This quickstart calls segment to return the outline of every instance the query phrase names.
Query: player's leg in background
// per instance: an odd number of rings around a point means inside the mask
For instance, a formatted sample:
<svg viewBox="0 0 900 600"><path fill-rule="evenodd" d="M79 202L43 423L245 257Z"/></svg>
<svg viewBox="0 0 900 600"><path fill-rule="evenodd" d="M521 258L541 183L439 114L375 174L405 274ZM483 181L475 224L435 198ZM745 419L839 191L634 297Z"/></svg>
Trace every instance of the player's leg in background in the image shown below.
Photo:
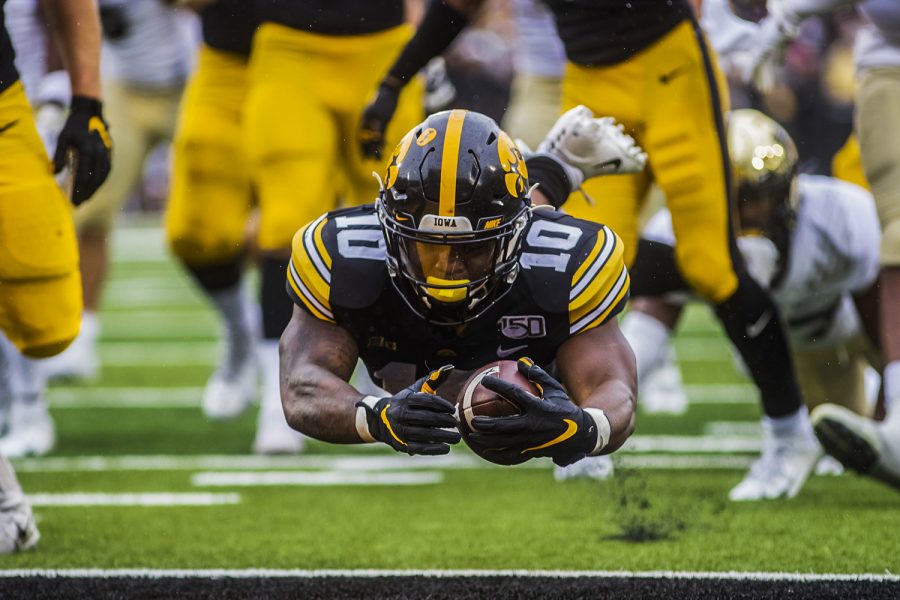
<svg viewBox="0 0 900 600"><path fill-rule="evenodd" d="M0 454L13 458L34 455L45 455L53 449L56 439L54 422L49 412L45 394L46 388L46 381L41 370L40 362L26 357L4 336L0 333L0 352L6 361L7 367L8 396L4 406L5 414L4 427L0 428Z"/></svg>
<svg viewBox="0 0 900 600"><path fill-rule="evenodd" d="M631 59L623 63L609 67L595 68L567 65L563 81L562 110L567 110L581 104L590 108L597 117L612 116L625 127L626 132L642 145L643 121L642 66L637 60ZM584 182L582 188L587 196L577 192L571 195L563 207L564 211L576 217L606 224L618 234L624 245L626 264L631 265L637 252L638 234L638 222L641 204L650 186L649 168L642 173L593 178Z"/></svg>
<svg viewBox="0 0 900 600"><path fill-rule="evenodd" d="M513 80L509 105L503 119L502 128L516 140L522 139L533 150L542 141L561 113L561 78L525 73L517 73Z"/></svg>
<svg viewBox="0 0 900 600"><path fill-rule="evenodd" d="M199 51L197 67L182 98L173 146L172 182L165 222L168 242L173 252L210 299L220 319L225 347L218 366L207 384L203 397L203 410L209 418L230 418L239 415L256 399L258 392L255 348L258 326L257 308L242 282L244 255L244 231L251 208L251 189L244 159L244 141L241 122L246 92L247 62L242 57L204 47Z"/></svg>
<svg viewBox="0 0 900 600"><path fill-rule="evenodd" d="M82 305L77 248L69 201L60 192L47 167L49 160L35 126L31 110L20 82L0 92L0 121L11 124L0 138L0 288L0 328L21 353L33 358L44 358L62 352L77 335ZM7 460L0 457L0 551L9 552L34 546L39 538L28 504ZM9 381L5 356L0 353L0 380Z"/></svg>
<svg viewBox="0 0 900 600"><path fill-rule="evenodd" d="M762 456L742 483L730 493L733 500L749 500L797 494L820 453L804 408L778 311L767 294L746 271L734 238L728 159L723 117L727 104L722 77L697 25L686 21L647 52L646 60L659 75L647 79L650 86L656 84L655 101L649 105L647 129L642 142L657 182L665 193L672 214L679 270L692 289L714 306L716 313L733 345L738 349L760 392L765 415L763 419L764 445ZM678 73L673 77L658 77L666 73Z"/></svg>
<svg viewBox="0 0 900 600"><path fill-rule="evenodd" d="M882 381L884 395L885 421L879 424L833 405L822 406L812 415L817 434L829 452L850 467L900 488L900 308L898 304L900 296L900 68L872 68L862 72L859 79L856 131L859 137L862 163L877 206L882 228L880 290L880 343L885 365Z"/></svg>
<svg viewBox="0 0 900 600"><path fill-rule="evenodd" d="M108 264L108 238L116 213L135 188L141 177L144 160L149 151L148 133L143 126L143 102L121 82L109 81L104 84L104 108L110 127L116 130L116 140L112 150L112 156L115 166L106 182L89 202L83 204L75 212L75 223L79 241L80 267L82 278L84 305L81 330L77 339L65 352L41 364L47 378L93 379L97 377L100 365L97 349L100 327L98 312L101 294Z"/></svg>
<svg viewBox="0 0 900 600"><path fill-rule="evenodd" d="M338 185L344 181L339 163L340 129L322 94L324 82L347 77L344 72L327 70L327 60L313 52L318 38L283 26L266 24L256 34L251 62L251 80L246 109L248 150L251 176L259 200L260 214L258 243L262 256L260 301L262 309L263 339L260 346L263 390L254 450L259 453L287 453L301 451L303 437L289 427L284 417L280 395L278 341L292 314L292 304L285 290L286 273L292 237L299 228L336 206Z"/></svg>
<svg viewBox="0 0 900 600"><path fill-rule="evenodd" d="M561 114L562 78L565 67L565 53L557 32L553 15L543 3L537 0L518 0L511 3L512 17L517 30L513 58L515 72L508 106L501 125L503 129L515 139L521 139L532 149L536 148Z"/></svg>

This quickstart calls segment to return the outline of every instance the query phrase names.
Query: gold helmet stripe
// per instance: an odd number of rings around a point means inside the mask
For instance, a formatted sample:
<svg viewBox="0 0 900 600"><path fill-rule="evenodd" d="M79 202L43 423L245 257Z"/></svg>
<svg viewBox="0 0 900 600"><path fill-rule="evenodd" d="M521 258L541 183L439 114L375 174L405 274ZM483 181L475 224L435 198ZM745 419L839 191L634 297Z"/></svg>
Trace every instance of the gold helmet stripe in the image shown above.
<svg viewBox="0 0 900 600"><path fill-rule="evenodd" d="M442 154L439 205L439 216L455 216L457 173L461 135L466 113L464 110L453 110L450 114L447 125Z"/></svg>

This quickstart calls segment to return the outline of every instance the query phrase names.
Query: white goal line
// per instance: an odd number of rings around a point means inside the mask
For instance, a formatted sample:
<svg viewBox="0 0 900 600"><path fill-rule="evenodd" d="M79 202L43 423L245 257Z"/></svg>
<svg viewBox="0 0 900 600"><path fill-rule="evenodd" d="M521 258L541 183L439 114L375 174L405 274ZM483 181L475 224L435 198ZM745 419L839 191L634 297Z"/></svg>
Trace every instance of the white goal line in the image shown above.
<svg viewBox="0 0 900 600"><path fill-rule="evenodd" d="M583 570L573 571L551 570L380 570L376 569L344 570L337 569L319 570L285 569L176 569L172 570L156 569L67 569L63 570L41 569L17 569L13 570L0 570L0 578L42 577L49 578L145 578L150 579L173 578L304 578L309 579L335 577L353 578L406 577L450 578L457 577L521 577L590 578L607 579L620 578L760 581L809 583L818 582L900 582L900 576L891 573L879 574L874 573L852 574L824 573L754 572L728 571L724 572L658 571L601 571Z"/></svg>

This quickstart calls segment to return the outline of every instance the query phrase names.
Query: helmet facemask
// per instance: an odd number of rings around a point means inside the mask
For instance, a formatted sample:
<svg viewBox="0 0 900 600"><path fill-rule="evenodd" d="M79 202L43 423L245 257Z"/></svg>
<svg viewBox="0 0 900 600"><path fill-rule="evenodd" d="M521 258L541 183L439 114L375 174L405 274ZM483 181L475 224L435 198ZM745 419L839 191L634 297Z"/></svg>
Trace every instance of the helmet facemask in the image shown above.
<svg viewBox="0 0 900 600"><path fill-rule="evenodd" d="M395 287L414 312L433 324L450 326L464 324L477 318L509 291L518 273L522 239L521 235L531 218L530 208L525 206L516 218L495 228L473 232L466 217L457 217L453 220L458 231L448 232L439 225L440 217L426 214L418 228L409 226L386 212L383 200L378 201L378 212L383 228L387 247L388 267Z"/></svg>
<svg viewBox="0 0 900 600"><path fill-rule="evenodd" d="M508 292L518 273L523 232L531 219L531 205L524 159L512 140L489 117L471 112L456 110L434 114L409 132L394 150L376 206L386 243L387 264L392 284L410 308L419 316L434 325L453 326L470 322L483 314Z"/></svg>

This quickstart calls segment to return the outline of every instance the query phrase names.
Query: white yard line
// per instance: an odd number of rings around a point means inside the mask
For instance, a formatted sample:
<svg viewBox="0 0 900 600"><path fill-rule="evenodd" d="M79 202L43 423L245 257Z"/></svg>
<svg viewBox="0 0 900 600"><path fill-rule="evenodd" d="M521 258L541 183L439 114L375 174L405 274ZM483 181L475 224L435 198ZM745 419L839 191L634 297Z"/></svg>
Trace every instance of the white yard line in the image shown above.
<svg viewBox="0 0 900 600"><path fill-rule="evenodd" d="M393 455L368 456L362 455L263 456L256 455L118 456L28 458L14 461L17 472L111 471L118 470L150 471L155 470L220 470L325 469L333 471L389 471L393 470L477 468L491 465L470 454L459 453L436 457Z"/></svg>
<svg viewBox="0 0 900 600"><path fill-rule="evenodd" d="M47 395L51 407L56 409L63 408L171 408L200 407L203 387L146 388L140 387L55 387L48 390Z"/></svg>
<svg viewBox="0 0 900 600"><path fill-rule="evenodd" d="M689 404L758 404L758 392L752 384L705 384L703 385L686 385L685 389L689 399Z"/></svg>
<svg viewBox="0 0 900 600"><path fill-rule="evenodd" d="M165 341L132 342L120 341L106 341L98 345L102 366L142 366L189 365L212 366L216 364L219 352L217 343L209 341L178 341L173 339Z"/></svg>
<svg viewBox="0 0 900 600"><path fill-rule="evenodd" d="M743 572L733 571L718 572L688 571L627 571L497 570L389 570L371 569L349 570L333 569L313 570L291 569L55 569L12 569L0 571L0 577L14 578L25 577L114 578L144 578L148 579L179 578L302 578L311 579L333 577L355 578L412 577L448 578L453 577L536 577L617 579L624 578L710 580L792 582L802 583L823 582L900 582L900 575L873 573L852 574L840 573Z"/></svg>
<svg viewBox="0 0 900 600"><path fill-rule="evenodd" d="M161 387L96 387L92 386L74 387L61 386L48 388L48 398L53 408L92 408L96 407L111 408L170 408L199 406L203 388L198 386ZM211 349L216 347L215 342L185 341L185 350L167 354L167 345L154 342L130 343L122 342L122 353L116 360L117 366L139 366L143 364L209 366L215 366L215 359L210 360L215 352ZM755 389L749 385L736 384L729 385L687 386L693 404L755 405ZM147 363L142 363L134 360L142 347L147 348ZM149 357L160 362L151 362ZM194 358L189 357L195 352Z"/></svg>
<svg viewBox="0 0 900 600"><path fill-rule="evenodd" d="M161 493L49 493L29 494L29 499L32 505L36 507L108 506L204 506L228 504L237 504L241 502L241 496L236 493L176 493L165 492Z"/></svg>
<svg viewBox="0 0 900 600"><path fill-rule="evenodd" d="M316 487L325 486L408 486L437 484L443 482L443 473L434 471L402 472L397 471L384 473L372 472L332 471L303 472L293 471L231 471L227 472L199 472L192 477L192 485L200 487L310 486Z"/></svg>
<svg viewBox="0 0 900 600"><path fill-rule="evenodd" d="M350 472L394 471L416 469L444 470L461 469L503 468L464 452L454 452L448 455L432 457L379 454L375 455L319 455L297 456L219 455L203 455L93 456L26 458L13 460L17 472L72 472L185 470L190 471L223 470L324 470ZM686 468L710 469L737 468L744 467L753 456L730 456L736 447L758 451L759 441L754 446L749 439L739 444L726 438L715 452L711 440L696 444L704 447L703 453L665 454L658 449L665 446L660 440L643 446L655 448L651 451L638 447L637 452L625 449L613 457L626 467L679 469ZM538 460L526 463L518 468L549 468L549 461ZM678 450L690 444L677 440L672 445Z"/></svg>

